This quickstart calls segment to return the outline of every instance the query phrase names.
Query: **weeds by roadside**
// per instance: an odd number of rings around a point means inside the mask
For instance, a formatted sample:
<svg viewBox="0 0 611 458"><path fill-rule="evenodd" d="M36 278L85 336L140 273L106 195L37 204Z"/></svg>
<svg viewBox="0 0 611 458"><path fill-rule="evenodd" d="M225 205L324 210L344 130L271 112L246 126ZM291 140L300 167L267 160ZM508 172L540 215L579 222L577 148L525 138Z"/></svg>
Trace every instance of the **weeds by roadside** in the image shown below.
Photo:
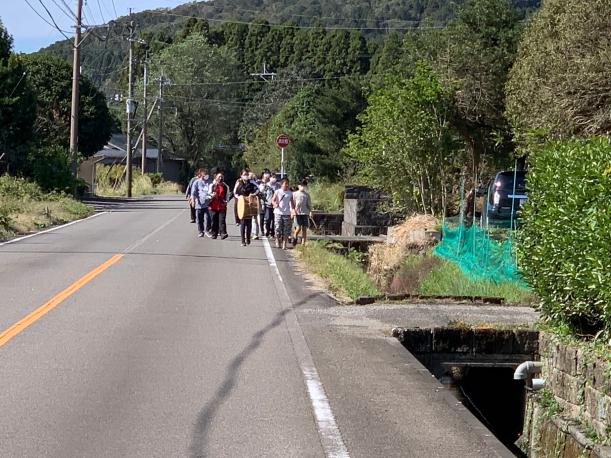
<svg viewBox="0 0 611 458"><path fill-rule="evenodd" d="M308 186L308 191L310 194L314 209L315 210L326 212L338 212L342 210L345 190L345 187L343 183L331 183L325 180L323 180L314 182Z"/></svg>
<svg viewBox="0 0 611 458"><path fill-rule="evenodd" d="M391 293L405 293L431 295L470 296L499 297L505 299L506 303L532 305L537 301L535 294L520 283L507 281L498 283L479 279L470 279L453 263L434 256L428 252L424 254L414 254L406 257L392 279L389 287Z"/></svg>
<svg viewBox="0 0 611 458"><path fill-rule="evenodd" d="M132 191L132 195L137 196L159 194L174 194L180 192L179 184L162 180L160 174L152 173L142 174L139 169L134 168L133 172ZM117 167L98 165L96 168L96 187L95 191L96 195L109 197L126 195L126 184L123 175L123 167Z"/></svg>
<svg viewBox="0 0 611 458"><path fill-rule="evenodd" d="M328 287L332 292L347 296L353 300L361 296L367 296L381 294L378 290L357 261L346 257L328 250L323 242L310 241L306 248L299 247L297 248L305 265L309 271L321 277L327 283Z"/></svg>
<svg viewBox="0 0 611 458"><path fill-rule="evenodd" d="M86 205L65 194L56 192L46 193L35 183L26 180L5 175L0 177L0 240L4 240L18 234L28 233L55 225L65 223L88 216L92 213L92 209Z"/></svg>
<svg viewBox="0 0 611 458"><path fill-rule="evenodd" d="M444 295L503 297L508 303L519 304L532 304L536 301L536 297L532 291L515 282L506 282L496 283L485 280L472 280L466 277L456 265L447 261L440 261L424 278L419 285L419 291L421 294Z"/></svg>

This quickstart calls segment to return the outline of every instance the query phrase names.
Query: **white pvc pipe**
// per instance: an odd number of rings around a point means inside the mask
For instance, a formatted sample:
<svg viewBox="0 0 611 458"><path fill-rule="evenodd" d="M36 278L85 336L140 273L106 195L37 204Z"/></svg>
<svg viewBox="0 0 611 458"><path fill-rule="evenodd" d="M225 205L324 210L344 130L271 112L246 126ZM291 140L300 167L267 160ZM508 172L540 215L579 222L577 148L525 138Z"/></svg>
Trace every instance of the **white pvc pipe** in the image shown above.
<svg viewBox="0 0 611 458"><path fill-rule="evenodd" d="M542 363L534 361L527 361L520 364L516 369L514 373L514 380L529 380L533 378L533 375L539 374L542 369Z"/></svg>
<svg viewBox="0 0 611 458"><path fill-rule="evenodd" d="M520 364L516 369L514 373L514 380L526 380L526 387L533 390L533 391L537 391L545 387L545 379L534 378L534 376L541 373L542 369L542 363L535 361L527 361Z"/></svg>

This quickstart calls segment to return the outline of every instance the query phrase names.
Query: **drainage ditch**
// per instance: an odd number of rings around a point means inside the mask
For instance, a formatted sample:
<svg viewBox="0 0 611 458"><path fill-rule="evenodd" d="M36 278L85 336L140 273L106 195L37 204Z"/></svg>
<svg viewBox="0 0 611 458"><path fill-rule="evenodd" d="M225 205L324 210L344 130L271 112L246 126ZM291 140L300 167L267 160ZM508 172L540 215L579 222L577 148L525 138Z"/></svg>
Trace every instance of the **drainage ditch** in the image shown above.
<svg viewBox="0 0 611 458"><path fill-rule="evenodd" d="M538 348L538 332L527 330L514 330L447 328L417 329L395 328L392 334L445 386L506 446L517 456L521 457L525 456L515 444L522 432L524 416L525 394L524 381L512 379L515 368L524 361L539 359Z"/></svg>

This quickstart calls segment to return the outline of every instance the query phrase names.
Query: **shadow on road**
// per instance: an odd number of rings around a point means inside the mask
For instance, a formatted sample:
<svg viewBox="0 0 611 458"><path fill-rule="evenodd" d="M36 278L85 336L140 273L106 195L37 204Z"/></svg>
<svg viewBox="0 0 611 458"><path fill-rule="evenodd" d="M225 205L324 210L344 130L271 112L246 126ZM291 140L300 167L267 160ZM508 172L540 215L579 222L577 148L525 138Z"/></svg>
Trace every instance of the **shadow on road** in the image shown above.
<svg viewBox="0 0 611 458"><path fill-rule="evenodd" d="M117 212L139 210L179 210L187 208L187 204L184 198L180 196L160 198L149 196L150 197L135 198L107 197L85 198L82 203L88 204L98 211L108 211Z"/></svg>
<svg viewBox="0 0 611 458"><path fill-rule="evenodd" d="M199 415L193 433L190 449L190 458L201 458L206 457L209 431L213 421L223 403L229 398L231 393L235 387L239 370L244 363L257 349L261 344L268 333L283 323L284 318L291 310L302 306L318 295L316 294L311 294L302 300L278 312L270 323L253 335L250 342L245 349L234 358L227 368L224 380L217 390L213 398L204 406Z"/></svg>

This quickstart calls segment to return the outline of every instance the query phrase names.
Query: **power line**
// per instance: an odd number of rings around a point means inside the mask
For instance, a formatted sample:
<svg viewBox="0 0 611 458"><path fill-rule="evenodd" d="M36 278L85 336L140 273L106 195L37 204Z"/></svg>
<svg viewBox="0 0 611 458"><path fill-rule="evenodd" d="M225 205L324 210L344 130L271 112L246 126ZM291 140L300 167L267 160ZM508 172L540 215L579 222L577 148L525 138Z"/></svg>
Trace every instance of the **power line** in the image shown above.
<svg viewBox="0 0 611 458"><path fill-rule="evenodd" d="M114 0L110 0L112 1L112 5L115 17L116 19L118 16Z"/></svg>
<svg viewBox="0 0 611 458"><path fill-rule="evenodd" d="M57 0L52 0L52 1L56 6L69 20L74 21L75 17L73 13L70 9L65 9L67 6L64 1L63 5L65 6L60 5Z"/></svg>
<svg viewBox="0 0 611 458"><path fill-rule="evenodd" d="M29 1L30 0L25 0L26 4L30 7L38 17L46 23L53 28L57 29L67 40L71 39L65 34L70 32L66 31L65 31L58 27L57 24L53 24L46 19L33 7Z"/></svg>
<svg viewBox="0 0 611 458"><path fill-rule="evenodd" d="M364 18L351 18L343 17L325 16L309 15L293 13L287 15L291 17L296 17L311 18L319 20L349 21L358 22L363 22L372 21L372 19ZM407 20L395 18L388 19L380 18L378 19L373 19L373 21L384 23L400 21L417 24L421 21L415 20ZM258 14L262 12L259 10L255 10L243 8L232 8L232 11L240 11Z"/></svg>
<svg viewBox="0 0 611 458"><path fill-rule="evenodd" d="M103 14L102 9L100 2L100 0L96 0L97 2L97 3L101 18L102 18L102 23L106 23L106 21Z"/></svg>
<svg viewBox="0 0 611 458"><path fill-rule="evenodd" d="M264 84L267 81L248 80L244 81L211 82L193 83L171 83L167 85L171 87L174 86L179 87L202 86L234 85ZM329 77L303 78L274 79L274 83L285 82L300 82L323 81L347 79L357 79L362 77L365 75L342 75L344 76Z"/></svg>
<svg viewBox="0 0 611 458"><path fill-rule="evenodd" d="M312 26L303 26L286 24L270 23L261 23L249 21L228 20L224 19L210 18L203 16L199 16L171 13L167 11L154 10L150 10L149 13L167 16L186 18L191 18L195 17L206 20L210 22L215 22L241 25L269 27L292 29L315 29L322 28L328 30L357 30L361 31L390 30L401 30L424 29L442 29L446 26L433 26L385 27L353 27L337 26L323 27L318 25Z"/></svg>

